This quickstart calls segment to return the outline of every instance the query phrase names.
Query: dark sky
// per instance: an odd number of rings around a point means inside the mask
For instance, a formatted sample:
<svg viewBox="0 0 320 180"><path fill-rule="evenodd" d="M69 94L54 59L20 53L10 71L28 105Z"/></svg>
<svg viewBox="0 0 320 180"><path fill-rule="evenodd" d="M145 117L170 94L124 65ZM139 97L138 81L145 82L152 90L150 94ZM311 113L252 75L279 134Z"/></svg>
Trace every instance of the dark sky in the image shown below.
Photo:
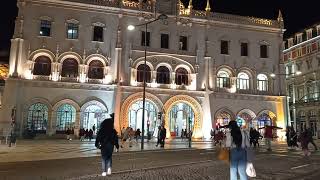
<svg viewBox="0 0 320 180"><path fill-rule="evenodd" d="M210 0L213 11L226 13L237 14L247 16L252 16L266 18L276 19L278 14L278 10L281 9L284 17L285 23L285 27L287 31L285 35L287 37L298 31L303 30L303 29L316 23L320 23L320 4L319 0L249 0ZM8 52L10 47L10 39L12 36L14 25L14 21L17 14L16 0L4 0L0 8L0 57L3 56L3 52ZM204 9L206 4L206 0L193 0L193 4L195 8L200 9ZM188 0L182 0L182 2L188 4Z"/></svg>

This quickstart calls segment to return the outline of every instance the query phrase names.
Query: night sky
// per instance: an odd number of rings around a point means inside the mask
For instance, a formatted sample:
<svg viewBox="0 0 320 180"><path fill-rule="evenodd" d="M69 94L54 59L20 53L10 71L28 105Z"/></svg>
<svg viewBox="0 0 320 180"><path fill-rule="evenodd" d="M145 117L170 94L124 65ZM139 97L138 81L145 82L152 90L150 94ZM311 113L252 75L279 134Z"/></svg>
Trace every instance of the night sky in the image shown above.
<svg viewBox="0 0 320 180"><path fill-rule="evenodd" d="M212 10L218 12L242 15L247 16L253 16L257 17L266 18L276 19L278 14L278 10L281 9L284 17L286 31L285 36L286 37L290 36L296 32L304 29L309 26L313 25L320 22L320 4L319 0L248 0L210 0ZM10 46L10 39L12 36L14 25L14 21L17 14L16 0L4 0L0 8L0 60L7 60L7 58ZM193 0L193 4L195 9L204 9L206 5L206 0ZM189 0L182 0L187 6Z"/></svg>

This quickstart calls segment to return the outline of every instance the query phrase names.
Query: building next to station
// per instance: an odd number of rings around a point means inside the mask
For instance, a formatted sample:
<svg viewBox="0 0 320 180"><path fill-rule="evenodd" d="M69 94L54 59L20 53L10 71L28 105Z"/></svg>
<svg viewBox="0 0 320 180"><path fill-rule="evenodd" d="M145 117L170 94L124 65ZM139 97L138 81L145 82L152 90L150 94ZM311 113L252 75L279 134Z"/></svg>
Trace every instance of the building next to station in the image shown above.
<svg viewBox="0 0 320 180"><path fill-rule="evenodd" d="M320 131L319 127L320 119L320 109L319 105L320 95L320 45L320 24L307 28L303 31L297 33L292 37L284 41L284 50L283 57L286 67L286 73L287 89L289 98L290 116L291 124L300 132L307 128L311 128L314 136L316 137L320 137Z"/></svg>
<svg viewBox="0 0 320 180"><path fill-rule="evenodd" d="M119 0L18 0L19 11L16 22L11 48L9 77L6 82L0 120L2 128L9 128L11 120L11 111L15 109L16 130L21 135L27 130L31 130L40 135L54 136L65 132L66 128L73 128L76 135L80 128L89 129L94 125L98 126L101 121L108 117L110 113L115 112L115 126L118 131L127 126L137 129L142 127L142 94L144 77L147 83L146 94L145 127L146 131L155 132L159 125L164 124L170 137L180 136L181 130L191 128L194 138L209 137L211 128L226 124L231 120L236 120L243 126L256 128L263 127L267 124L286 127L285 77L271 78L270 73L284 73L284 65L281 58L284 27L281 12L276 16L275 20L240 16L215 12L208 0L203 10L193 9L192 0L186 6L178 0L153 0L141 1ZM126 30L129 24L137 25L153 20L161 13L167 14L168 19L150 24L146 33L143 26L131 31ZM146 76L143 75L144 65L144 45L147 45L147 59Z"/></svg>

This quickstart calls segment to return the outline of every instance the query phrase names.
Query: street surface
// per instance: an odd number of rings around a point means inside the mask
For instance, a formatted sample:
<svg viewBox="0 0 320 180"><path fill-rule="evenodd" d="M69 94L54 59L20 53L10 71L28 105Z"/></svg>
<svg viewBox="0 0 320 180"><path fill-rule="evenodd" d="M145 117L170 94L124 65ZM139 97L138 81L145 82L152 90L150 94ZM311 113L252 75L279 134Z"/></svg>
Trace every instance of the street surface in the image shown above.
<svg viewBox="0 0 320 180"><path fill-rule="evenodd" d="M167 149L163 150L156 148L154 143L149 143L145 145L151 149L141 152L131 152L139 148L139 144L135 144L132 149L127 147L114 154L113 161L113 175L106 177L100 177L101 169L99 152L95 150L93 142L80 142L75 141L71 142L70 141L44 141L20 142L17 147L8 150L3 144L0 148L0 179L16 180L59 179L78 180L105 179L118 180L122 179L129 180L173 180L177 179L196 180L225 180L229 179L229 168L227 164L216 159L216 150L212 147L210 142L198 142L193 144L196 148L190 149L186 149L188 143L176 141L169 142ZM292 150L288 151L285 144L273 144L274 148L273 152L266 152L263 146L257 150L254 165L256 169L258 177L253 179L265 179L294 180L306 179L315 180L320 179L320 152L313 152L310 158L304 158L300 150ZM30 161L34 157L42 160ZM20 157L13 160L9 158L15 156ZM169 147L181 148L179 149L170 149ZM52 153L56 155L56 159L51 155ZM76 154L71 157L67 157L71 154Z"/></svg>

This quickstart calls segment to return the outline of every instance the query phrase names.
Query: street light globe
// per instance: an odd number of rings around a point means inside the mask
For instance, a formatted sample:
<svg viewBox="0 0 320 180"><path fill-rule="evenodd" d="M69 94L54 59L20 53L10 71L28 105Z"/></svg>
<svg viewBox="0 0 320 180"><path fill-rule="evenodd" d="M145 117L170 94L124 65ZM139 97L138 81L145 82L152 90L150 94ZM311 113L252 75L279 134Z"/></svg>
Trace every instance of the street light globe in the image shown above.
<svg viewBox="0 0 320 180"><path fill-rule="evenodd" d="M130 31L133 31L135 28L135 26L131 25L130 25L126 28Z"/></svg>
<svg viewBox="0 0 320 180"><path fill-rule="evenodd" d="M296 74L297 75L299 75L303 73L301 71L297 71Z"/></svg>
<svg viewBox="0 0 320 180"><path fill-rule="evenodd" d="M275 76L276 78L276 74L272 73L269 75L274 78Z"/></svg>

